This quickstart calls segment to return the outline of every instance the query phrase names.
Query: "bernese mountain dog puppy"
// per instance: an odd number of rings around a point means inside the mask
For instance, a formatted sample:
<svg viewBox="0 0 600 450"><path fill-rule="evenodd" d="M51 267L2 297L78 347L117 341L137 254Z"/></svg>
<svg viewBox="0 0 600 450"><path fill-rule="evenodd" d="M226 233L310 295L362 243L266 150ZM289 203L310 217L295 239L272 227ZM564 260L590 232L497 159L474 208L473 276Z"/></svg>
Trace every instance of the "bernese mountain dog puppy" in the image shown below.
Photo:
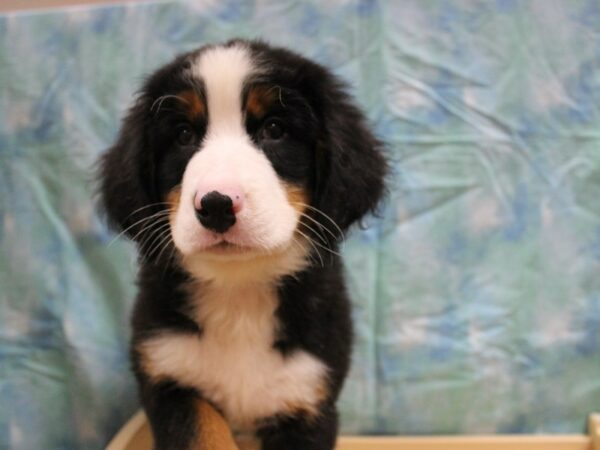
<svg viewBox="0 0 600 450"><path fill-rule="evenodd" d="M210 45L180 56L150 76L124 120L116 143L100 160L100 198L111 224L137 243L139 254L138 295L133 314L131 354L142 401L158 450L254 448L265 450L334 448L338 421L335 403L349 367L352 336L350 306L337 246L349 227L375 208L384 190L386 164L381 145L346 92L343 84L324 67L288 50L255 41L235 40L223 44Z"/></svg>

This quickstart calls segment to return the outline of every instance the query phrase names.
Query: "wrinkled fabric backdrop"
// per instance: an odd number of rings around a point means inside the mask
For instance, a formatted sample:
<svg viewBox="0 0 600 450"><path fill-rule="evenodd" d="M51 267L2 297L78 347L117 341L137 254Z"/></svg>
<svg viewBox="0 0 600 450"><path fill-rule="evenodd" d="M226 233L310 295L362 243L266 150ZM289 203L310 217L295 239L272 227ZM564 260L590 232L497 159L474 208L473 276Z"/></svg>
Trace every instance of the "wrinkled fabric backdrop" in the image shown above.
<svg viewBox="0 0 600 450"><path fill-rule="evenodd" d="M144 76L177 53L236 36L259 37L292 48L331 67L343 77L388 147L394 171L382 216L354 231L343 249L355 308L357 341L353 369L340 402L344 433L462 433L581 432L588 412L600 409L600 1L374 1L217 0L210 2L160 2L11 14L0 17L0 443L1 449L100 449L138 406L127 355L128 317L134 293L135 258L132 246L108 231L94 209L93 161L114 139L122 116Z"/></svg>

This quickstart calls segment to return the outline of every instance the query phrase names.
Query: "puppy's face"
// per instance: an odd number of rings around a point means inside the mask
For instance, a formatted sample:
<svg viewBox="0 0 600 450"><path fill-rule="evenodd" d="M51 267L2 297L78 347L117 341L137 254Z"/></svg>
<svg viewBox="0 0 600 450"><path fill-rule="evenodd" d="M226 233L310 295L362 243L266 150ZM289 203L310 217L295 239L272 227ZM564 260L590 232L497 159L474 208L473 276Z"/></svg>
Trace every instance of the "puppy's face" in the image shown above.
<svg viewBox="0 0 600 450"><path fill-rule="evenodd" d="M140 243L141 252L159 259L156 246L173 247L167 254L176 254L187 269L206 277L210 277L202 267L234 261L252 261L275 255L296 255L282 272L293 272L322 248L332 249L345 228L375 205L381 193L385 165L375 140L364 125L360 113L350 103L337 82L325 69L292 53L257 43L234 41L224 45L207 47L180 57L151 77L125 122L119 140L103 160L102 174L104 203L113 221Z"/></svg>
<svg viewBox="0 0 600 450"><path fill-rule="evenodd" d="M283 250L292 245L300 216L308 199L308 176L311 163L311 150L316 144L316 121L306 101L299 93L261 78L261 73L268 73L268 67L262 68L244 45L208 49L194 58L190 67L182 70L181 77L190 79L190 86L177 92L167 92L156 112L159 133L167 136L156 136L169 147L159 164L159 179L166 180L161 187L161 196L173 205L170 223L174 244L183 256L201 255L206 258L240 258Z"/></svg>

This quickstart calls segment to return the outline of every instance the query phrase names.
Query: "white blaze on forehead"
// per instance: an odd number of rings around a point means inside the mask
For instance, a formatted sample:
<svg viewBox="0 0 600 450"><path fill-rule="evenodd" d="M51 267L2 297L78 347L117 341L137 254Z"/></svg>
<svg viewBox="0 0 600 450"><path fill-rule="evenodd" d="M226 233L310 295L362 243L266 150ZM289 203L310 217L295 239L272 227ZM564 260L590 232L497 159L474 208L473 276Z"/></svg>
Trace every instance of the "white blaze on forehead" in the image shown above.
<svg viewBox="0 0 600 450"><path fill-rule="evenodd" d="M233 131L243 131L243 123L241 99L244 82L256 69L253 65L247 48L241 44L229 47L218 47L210 49L200 55L199 60L192 66L193 76L203 80L205 85L209 114L208 135L226 130L231 133Z"/></svg>

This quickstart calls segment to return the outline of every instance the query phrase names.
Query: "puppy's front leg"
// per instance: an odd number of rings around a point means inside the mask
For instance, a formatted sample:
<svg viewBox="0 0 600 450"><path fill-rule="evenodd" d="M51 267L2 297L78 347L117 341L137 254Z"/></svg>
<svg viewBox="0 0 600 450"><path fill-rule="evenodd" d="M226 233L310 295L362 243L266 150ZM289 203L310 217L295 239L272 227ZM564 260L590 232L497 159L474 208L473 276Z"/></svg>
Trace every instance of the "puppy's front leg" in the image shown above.
<svg viewBox="0 0 600 450"><path fill-rule="evenodd" d="M152 386L144 386L142 397L145 410L150 422L154 439L154 450L238 450L228 425L221 415L193 389L179 387L175 383L167 382Z"/></svg>
<svg viewBox="0 0 600 450"><path fill-rule="evenodd" d="M338 421L337 412L334 405L323 405L318 415L312 416L301 414L291 417L277 417L268 424L260 429L257 434L261 438L262 444L261 450L334 450L337 435Z"/></svg>

